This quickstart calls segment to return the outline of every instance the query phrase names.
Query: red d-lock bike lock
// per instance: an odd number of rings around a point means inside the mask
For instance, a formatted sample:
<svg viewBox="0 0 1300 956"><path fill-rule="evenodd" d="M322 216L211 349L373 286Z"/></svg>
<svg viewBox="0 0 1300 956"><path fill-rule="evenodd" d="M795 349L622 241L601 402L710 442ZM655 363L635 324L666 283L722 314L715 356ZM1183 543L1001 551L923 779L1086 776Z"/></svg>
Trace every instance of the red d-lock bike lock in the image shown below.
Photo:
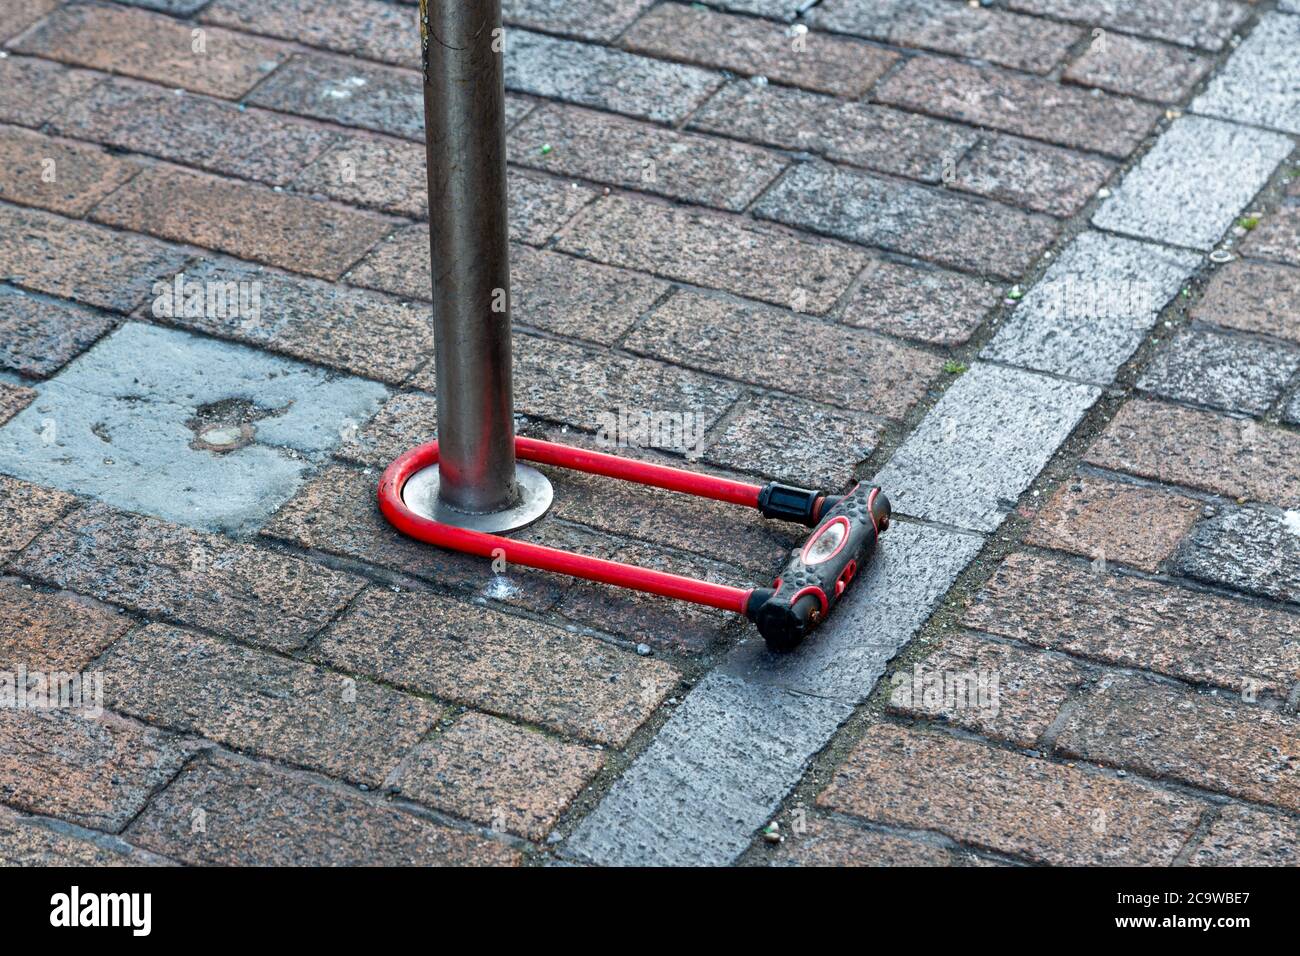
<svg viewBox="0 0 1300 956"><path fill-rule="evenodd" d="M772 650L791 650L825 619L875 551L879 534L889 526L890 504L879 488L858 484L842 497L775 482L760 486L515 435L510 367L509 258L506 206L505 137L500 0L421 0L420 13L429 189L439 439L406 452L385 469L377 494L385 518L406 535L445 548L733 611L752 620ZM570 469L755 508L766 517L797 522L814 529L769 588L744 588L718 584L503 537L543 516L553 492L545 476L517 460Z"/></svg>

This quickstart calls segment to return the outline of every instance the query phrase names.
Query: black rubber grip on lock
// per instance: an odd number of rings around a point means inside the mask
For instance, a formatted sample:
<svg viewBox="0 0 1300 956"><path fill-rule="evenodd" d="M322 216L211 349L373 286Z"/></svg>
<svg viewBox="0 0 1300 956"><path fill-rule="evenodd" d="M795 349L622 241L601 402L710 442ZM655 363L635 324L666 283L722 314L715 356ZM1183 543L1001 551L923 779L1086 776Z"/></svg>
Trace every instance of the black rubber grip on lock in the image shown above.
<svg viewBox="0 0 1300 956"><path fill-rule="evenodd" d="M834 505L826 509L804 545L796 551L771 588L755 589L748 602L745 615L755 623L771 650L788 651L799 645L829 614L852 581L873 557L879 534L888 527L891 510L888 499L879 488L860 484L840 499L826 499ZM825 534L826 540L814 546ZM839 525L834 531L829 530L831 525Z"/></svg>
<svg viewBox="0 0 1300 956"><path fill-rule="evenodd" d="M819 514L822 509L824 497L820 491L802 488L770 481L759 493L758 508L765 517L796 522L812 527L818 523Z"/></svg>

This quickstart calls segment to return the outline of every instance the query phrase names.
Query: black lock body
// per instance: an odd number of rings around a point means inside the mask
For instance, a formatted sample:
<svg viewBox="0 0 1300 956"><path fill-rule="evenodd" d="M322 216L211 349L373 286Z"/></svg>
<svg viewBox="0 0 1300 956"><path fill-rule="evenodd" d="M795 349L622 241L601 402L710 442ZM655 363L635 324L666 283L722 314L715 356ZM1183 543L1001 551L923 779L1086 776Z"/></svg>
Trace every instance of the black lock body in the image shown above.
<svg viewBox="0 0 1300 956"><path fill-rule="evenodd" d="M859 572L874 554L879 534L887 528L891 512L889 501L879 487L859 484L848 494L837 500L827 498L825 503L835 502L820 518L804 545L796 551L771 588L754 589L746 609L746 616L755 623L770 649L785 652L796 647L825 619Z"/></svg>

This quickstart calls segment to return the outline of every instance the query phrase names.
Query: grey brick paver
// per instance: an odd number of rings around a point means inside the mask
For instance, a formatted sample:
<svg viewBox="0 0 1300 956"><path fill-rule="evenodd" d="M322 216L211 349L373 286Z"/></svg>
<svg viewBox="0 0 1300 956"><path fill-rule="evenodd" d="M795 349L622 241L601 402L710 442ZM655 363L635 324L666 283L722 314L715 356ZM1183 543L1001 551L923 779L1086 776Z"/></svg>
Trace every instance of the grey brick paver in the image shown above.
<svg viewBox="0 0 1300 956"><path fill-rule="evenodd" d="M763 197L753 210L757 216L852 241L929 259L967 271L986 271L1009 278L1018 277L1051 243L1057 231L1052 220L991 203L968 199L950 192L889 180L824 164L803 164L786 173Z"/></svg>
<svg viewBox="0 0 1300 956"><path fill-rule="evenodd" d="M1276 400L1300 366L1300 350L1289 346L1240 336L1195 330L1181 332L1153 360L1138 381L1138 388L1172 399L1247 414L1262 414Z"/></svg>
<svg viewBox="0 0 1300 956"><path fill-rule="evenodd" d="M510 90L587 106L597 107L665 123L680 121L724 81L719 73L695 67L658 60L603 47L516 29L508 34L505 67L505 85Z"/></svg>

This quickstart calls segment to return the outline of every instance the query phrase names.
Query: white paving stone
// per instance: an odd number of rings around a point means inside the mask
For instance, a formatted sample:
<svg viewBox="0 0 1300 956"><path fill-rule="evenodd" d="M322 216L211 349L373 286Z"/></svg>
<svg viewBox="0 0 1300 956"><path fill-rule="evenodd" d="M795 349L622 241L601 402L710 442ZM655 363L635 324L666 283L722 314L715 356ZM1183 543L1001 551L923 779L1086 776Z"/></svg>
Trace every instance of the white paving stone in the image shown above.
<svg viewBox="0 0 1300 956"><path fill-rule="evenodd" d="M1157 321L1158 312L1176 296L1201 259L1198 254L1091 231L1078 235L1019 304L981 354L982 358L1108 385Z"/></svg>
<svg viewBox="0 0 1300 956"><path fill-rule="evenodd" d="M772 654L761 639L748 640L733 651L719 669L752 682L771 683L793 690L856 704L866 700L890 660L926 620L940 599L984 544L983 536L897 521L882 536L876 556L826 622L793 654Z"/></svg>
<svg viewBox="0 0 1300 956"><path fill-rule="evenodd" d="M1291 153L1292 142L1283 135L1198 116L1187 116L1177 119L1093 217L1094 226L1136 237L1205 250L1213 248L1240 213L1265 184L1275 169Z"/></svg>
<svg viewBox="0 0 1300 956"><path fill-rule="evenodd" d="M1196 113L1264 126L1293 133L1300 133L1300 17L1275 13L1263 17L1257 27L1233 54L1224 69L1212 79L1205 92L1193 102L1192 108Z"/></svg>
<svg viewBox="0 0 1300 956"><path fill-rule="evenodd" d="M717 866L729 864L748 847L756 830L768 820L784 796L800 779L812 754L821 748L852 711L851 705L792 692L769 685L752 683L715 672L704 678L593 813L585 819L564 847L566 854L591 863L620 866Z"/></svg>
<svg viewBox="0 0 1300 956"><path fill-rule="evenodd" d="M1057 379L1018 369L977 363L954 383L874 479L888 494L896 512L958 527L986 532L995 530L1055 451L1101 393L1101 388Z"/></svg>

